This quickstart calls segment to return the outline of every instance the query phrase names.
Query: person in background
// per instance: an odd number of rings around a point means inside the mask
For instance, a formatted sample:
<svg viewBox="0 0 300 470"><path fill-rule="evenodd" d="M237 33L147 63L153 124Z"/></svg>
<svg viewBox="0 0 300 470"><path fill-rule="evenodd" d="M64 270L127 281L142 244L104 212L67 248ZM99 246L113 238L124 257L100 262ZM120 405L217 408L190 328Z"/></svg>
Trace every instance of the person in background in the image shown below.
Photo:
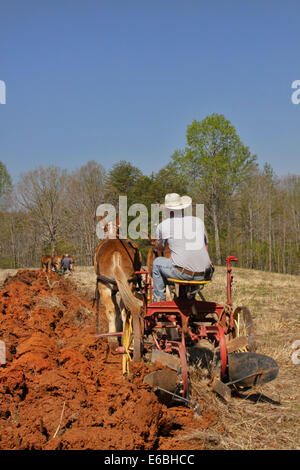
<svg viewBox="0 0 300 470"><path fill-rule="evenodd" d="M72 270L72 260L69 256L68 254L65 254L62 260L61 265L64 275L67 271L71 272Z"/></svg>

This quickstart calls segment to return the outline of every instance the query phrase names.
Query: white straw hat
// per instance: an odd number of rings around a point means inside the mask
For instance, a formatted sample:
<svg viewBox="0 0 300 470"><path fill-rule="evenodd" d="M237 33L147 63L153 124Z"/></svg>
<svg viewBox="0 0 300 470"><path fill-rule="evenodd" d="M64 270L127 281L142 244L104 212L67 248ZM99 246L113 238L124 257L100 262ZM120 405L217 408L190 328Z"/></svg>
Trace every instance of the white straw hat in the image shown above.
<svg viewBox="0 0 300 470"><path fill-rule="evenodd" d="M190 206L192 202L192 198L188 196L182 196L182 198L179 194L175 193L169 193L171 194L166 194L165 199L164 207L171 210L181 210L186 208Z"/></svg>

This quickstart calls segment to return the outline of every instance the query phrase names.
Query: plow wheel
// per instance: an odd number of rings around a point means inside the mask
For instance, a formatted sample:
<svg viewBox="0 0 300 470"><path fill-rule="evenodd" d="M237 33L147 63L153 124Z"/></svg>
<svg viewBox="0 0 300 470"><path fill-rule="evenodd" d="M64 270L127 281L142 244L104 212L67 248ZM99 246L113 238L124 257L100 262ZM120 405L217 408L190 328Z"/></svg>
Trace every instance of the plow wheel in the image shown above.
<svg viewBox="0 0 300 470"><path fill-rule="evenodd" d="M247 352L245 351L256 352L256 344L255 340L254 327L252 317L250 310L246 307L237 307L233 313L234 325L234 329L233 336L234 338L241 337L246 337L248 341L248 345L238 351L240 352Z"/></svg>

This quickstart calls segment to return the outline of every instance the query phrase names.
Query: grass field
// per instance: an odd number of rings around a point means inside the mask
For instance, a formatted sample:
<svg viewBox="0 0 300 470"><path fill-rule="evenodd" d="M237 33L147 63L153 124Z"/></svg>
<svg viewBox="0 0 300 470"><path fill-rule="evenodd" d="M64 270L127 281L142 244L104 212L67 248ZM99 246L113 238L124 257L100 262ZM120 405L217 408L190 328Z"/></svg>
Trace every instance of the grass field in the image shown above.
<svg viewBox="0 0 300 470"><path fill-rule="evenodd" d="M219 411L219 421L213 433L211 429L208 435L198 437L208 440L212 448L225 449L300 449L300 365L293 364L291 358L293 352L292 345L294 341L300 339L300 278L296 276L285 275L238 268L233 268L233 307L240 305L248 306L254 319L255 333L257 344L257 352L271 356L276 360L280 368L278 377L274 381L252 390L241 399L234 399L228 406L216 399L216 406ZM226 267L220 267L216 269L213 281L206 289L204 298L222 303L226 302ZM222 432L217 428L222 422Z"/></svg>

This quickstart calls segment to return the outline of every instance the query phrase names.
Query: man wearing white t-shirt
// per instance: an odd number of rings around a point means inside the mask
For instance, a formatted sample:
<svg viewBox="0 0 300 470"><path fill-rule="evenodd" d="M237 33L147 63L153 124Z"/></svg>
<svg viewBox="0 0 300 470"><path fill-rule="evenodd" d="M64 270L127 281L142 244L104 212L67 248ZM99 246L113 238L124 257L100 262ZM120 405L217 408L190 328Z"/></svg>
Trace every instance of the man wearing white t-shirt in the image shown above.
<svg viewBox="0 0 300 470"><path fill-rule="evenodd" d="M180 280L196 281L200 281L211 277L213 272L212 264L208 252L208 245L207 236L203 222L200 218L188 215L184 215L184 210L190 206L193 200L188 196L180 197L177 193L166 194L164 207L169 211L169 217L162 221L158 226L156 232L157 248L162 249L167 240L171 253L171 258L159 257L154 260L152 276L153 280L154 302L166 301L166 288L167 278L172 278Z"/></svg>

